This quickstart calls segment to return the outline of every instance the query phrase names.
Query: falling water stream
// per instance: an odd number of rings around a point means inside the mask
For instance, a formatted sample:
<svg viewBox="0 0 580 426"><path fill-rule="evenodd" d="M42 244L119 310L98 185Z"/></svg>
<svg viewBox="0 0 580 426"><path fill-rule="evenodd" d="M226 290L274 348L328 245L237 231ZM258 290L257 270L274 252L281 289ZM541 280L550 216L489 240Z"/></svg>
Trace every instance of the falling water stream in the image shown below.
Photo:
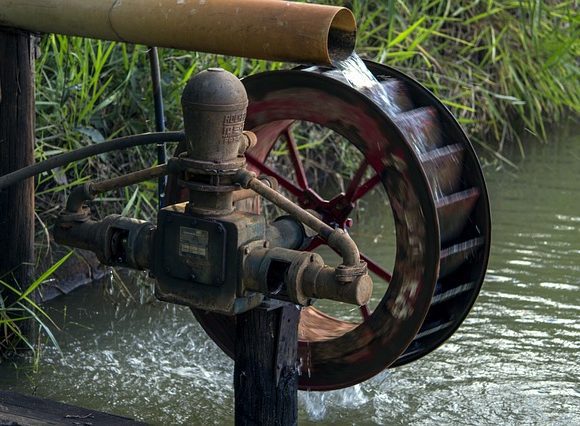
<svg viewBox="0 0 580 426"><path fill-rule="evenodd" d="M366 66L364 62L354 51L346 60L339 61L334 64L336 68L347 82L354 88L370 97L376 103L388 114L392 116L400 112L399 108L392 101L387 89L369 70Z"/></svg>
<svg viewBox="0 0 580 426"><path fill-rule="evenodd" d="M379 374L365 383L343 390L324 393L299 392L300 424L370 425L375 424L580 424L580 157L579 129L571 124L553 132L549 146L530 140L527 157L516 170L504 167L485 169L493 208L493 246L487 278L475 307L457 333L442 347L417 362ZM133 299L105 284L83 288L66 297L48 303L46 308L61 328L55 332L63 353L48 344L43 345L41 361L34 369L27 360L0 364L0 387L90 408L132 417L154 424L233 424L233 363L206 335L187 308L153 301L143 304L144 288L129 284ZM366 253L375 259L384 256L383 243L375 231L381 209L390 209L378 191L361 205L362 216L352 230L354 239L364 240ZM346 70L345 77L357 88L375 93L379 82ZM383 96L383 108L393 111L387 96Z"/></svg>

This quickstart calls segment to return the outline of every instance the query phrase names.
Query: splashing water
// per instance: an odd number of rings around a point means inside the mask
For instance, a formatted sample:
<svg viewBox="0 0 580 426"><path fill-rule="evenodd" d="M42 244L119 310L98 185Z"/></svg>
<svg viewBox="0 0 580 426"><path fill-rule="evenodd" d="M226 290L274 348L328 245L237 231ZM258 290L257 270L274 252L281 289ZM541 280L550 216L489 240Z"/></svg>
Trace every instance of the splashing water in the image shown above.
<svg viewBox="0 0 580 426"><path fill-rule="evenodd" d="M300 392L300 425L320 425L478 424L494 426L500 424L577 425L580 414L578 379L580 375L580 322L580 266L578 262L580 222L580 167L580 133L576 125L554 135L553 144L535 144L529 139L530 152L518 171L490 167L487 176L491 194L495 194L494 213L494 243L485 285L473 311L459 331L435 352L410 365L385 371L357 387L328 393ZM101 286L87 286L44 306L63 330L53 330L64 353L46 347L37 372L27 371L22 363L0 363L0 388L48 398L93 409L132 417L153 424L231 425L234 414L233 363L211 340L185 307L154 302L144 306L118 298L103 298ZM375 227L369 219L356 237L372 240ZM380 244L369 244L368 256L381 257L383 252ZM378 215L371 215L371 219L381 222Z"/></svg>
<svg viewBox="0 0 580 426"><path fill-rule="evenodd" d="M438 147L440 143L438 114L434 111L426 108L418 108L409 112L410 104L405 108L400 105L401 101L396 94L389 92L387 85L390 80L380 81L373 75L364 62L354 51L347 59L333 63L340 75L334 77L347 82L350 86L367 96L385 112L393 121L405 136L411 147L422 161L428 153ZM432 192L436 200L444 196L441 183L435 179L431 179ZM428 176L439 176L435 171L427 170Z"/></svg>
<svg viewBox="0 0 580 426"><path fill-rule="evenodd" d="M397 114L401 112L400 108L393 102L388 93L386 88L371 72L362 60L354 51L348 58L340 61L336 61L333 65L342 73L342 75L352 87L368 96L384 110L390 116Z"/></svg>
<svg viewBox="0 0 580 426"><path fill-rule="evenodd" d="M360 407L369 402L368 396L364 393L360 384L351 387L339 390L326 392L317 392L301 391L299 394L300 402L310 420L315 421L319 421L323 420L327 417L329 410L335 409L339 407L345 410L354 409Z"/></svg>

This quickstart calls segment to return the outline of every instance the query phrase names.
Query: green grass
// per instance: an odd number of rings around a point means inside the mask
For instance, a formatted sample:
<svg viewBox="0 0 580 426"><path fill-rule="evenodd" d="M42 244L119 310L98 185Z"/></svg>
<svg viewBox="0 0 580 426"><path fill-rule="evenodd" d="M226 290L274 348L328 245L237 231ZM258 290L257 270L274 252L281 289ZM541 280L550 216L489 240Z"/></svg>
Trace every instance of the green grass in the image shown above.
<svg viewBox="0 0 580 426"><path fill-rule="evenodd" d="M577 14L575 1L487 0L419 0L411 2L400 0L325 0L329 3L350 6L357 17L359 28L357 51L363 56L395 67L413 76L433 91L454 113L489 161L509 161L507 152L515 150L524 157L526 149L520 137L525 132L536 135L539 142L551 140L547 125L560 122L566 114L577 114L580 109L579 55L580 21ZM37 137L36 156L38 160L112 137L153 130L153 107L146 47L52 35L42 38L42 55L37 64ZM80 162L41 176L37 188L37 203L41 221L49 223L62 205L69 188L86 180L113 176L155 164L155 155L152 146L110 154ZM167 127L173 130L182 128L179 98L184 85L192 75L209 66L222 66L241 77L270 69L288 68L292 65L165 49L160 49L167 120ZM150 218L155 215L155 182L148 183L113 194L97 205L102 214L122 211L135 217Z"/></svg>
<svg viewBox="0 0 580 426"><path fill-rule="evenodd" d="M414 76L442 99L466 128L471 137L482 147L493 153L501 153L507 146L517 146L520 156L526 155L520 136L524 131L536 135L539 141L549 141L548 124L561 122L565 114L571 111L577 114L580 109L580 85L578 59L580 52L580 22L575 1L487 0L453 1L437 0L412 2L391 0L383 1L358 0L351 3L360 23L359 50L370 57L398 68Z"/></svg>
<svg viewBox="0 0 580 426"><path fill-rule="evenodd" d="M31 335L37 335L39 342L45 335L55 347L59 348L57 341L51 331L50 326L57 327L49 316L34 300L35 291L69 258L72 252L69 253L56 262L36 279L26 289L21 289L18 285L10 284L5 277L0 277L0 362L2 361L1 357L18 352L23 346L28 347L34 354L38 348L30 339ZM28 328L38 328L37 332L29 334Z"/></svg>

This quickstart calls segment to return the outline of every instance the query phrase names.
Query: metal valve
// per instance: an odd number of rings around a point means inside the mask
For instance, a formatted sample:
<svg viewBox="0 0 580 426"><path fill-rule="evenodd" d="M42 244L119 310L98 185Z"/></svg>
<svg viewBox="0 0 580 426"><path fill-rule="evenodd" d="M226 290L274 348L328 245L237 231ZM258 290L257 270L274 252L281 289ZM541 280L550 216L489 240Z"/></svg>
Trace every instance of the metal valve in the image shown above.
<svg viewBox="0 0 580 426"><path fill-rule="evenodd" d="M244 152L256 143L255 134L243 130L248 100L244 86L235 76L221 69L212 68L193 77L186 86L182 99L187 148L183 154L169 161L167 167L150 169L108 181L85 185L72 193L67 208L56 227L55 237L59 242L96 251L103 263L150 270L157 280L156 293L158 299L209 311L232 315L246 311L260 305L265 297L305 305L311 304L313 299L325 298L358 305L366 305L372 294L372 281L354 243L344 231L332 228L279 193L275 179L262 180L246 170ZM92 221L83 203L97 193L161 173L173 174L183 189L189 193L188 202L168 206L159 211L156 227L149 223L113 216L100 221ZM266 198L290 214L268 225L263 216L236 210L234 202L254 194ZM343 257L343 263L335 267L326 266L321 255L299 251L313 236L312 229Z"/></svg>

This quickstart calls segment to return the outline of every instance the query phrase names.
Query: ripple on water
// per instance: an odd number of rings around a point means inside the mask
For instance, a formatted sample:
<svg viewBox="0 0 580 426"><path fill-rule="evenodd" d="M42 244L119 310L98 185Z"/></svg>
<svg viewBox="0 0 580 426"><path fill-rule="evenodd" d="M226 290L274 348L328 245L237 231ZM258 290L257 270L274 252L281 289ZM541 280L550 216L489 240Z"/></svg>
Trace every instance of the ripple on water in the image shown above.
<svg viewBox="0 0 580 426"><path fill-rule="evenodd" d="M328 393L300 393L300 424L371 425L446 424L509 425L530 424L579 425L580 413L580 299L580 237L578 231L580 204L580 168L576 166L580 153L580 138L574 135L561 137L561 144L541 146L532 144L526 160L515 178L509 173L487 170L489 189L493 199L493 244L489 270L480 296L465 322L446 344L417 362L384 372L353 388ZM156 424L231 424L233 412L232 363L205 334L187 309L155 303L140 306L117 299L104 299L98 289L83 289L49 306L61 312L68 305L66 316L58 322L66 325L57 335L63 350L62 357L55 349L45 348L39 373L5 364L0 365L0 384L3 388L32 393L70 403L138 418Z"/></svg>

